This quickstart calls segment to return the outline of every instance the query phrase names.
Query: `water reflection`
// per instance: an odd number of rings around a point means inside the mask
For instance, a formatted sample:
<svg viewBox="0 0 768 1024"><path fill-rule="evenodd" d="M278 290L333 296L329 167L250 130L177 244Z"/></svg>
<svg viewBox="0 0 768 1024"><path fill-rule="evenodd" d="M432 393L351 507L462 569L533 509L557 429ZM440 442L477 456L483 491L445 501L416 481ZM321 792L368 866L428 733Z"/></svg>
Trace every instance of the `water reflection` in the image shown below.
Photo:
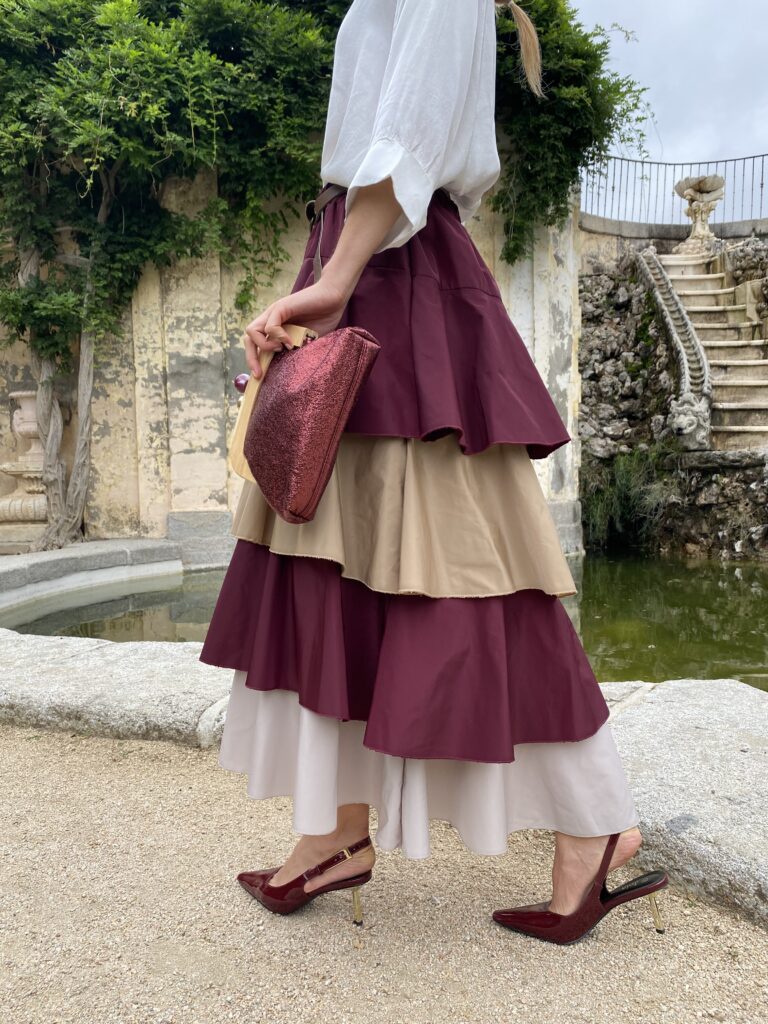
<svg viewBox="0 0 768 1024"><path fill-rule="evenodd" d="M196 573L185 573L182 585L172 589L129 596L48 615L28 624L16 627L18 632L42 635L59 635L103 639L120 642L135 641L164 641L179 642L204 640L213 609L224 575L224 570L212 570Z"/></svg>
<svg viewBox="0 0 768 1024"><path fill-rule="evenodd" d="M650 681L682 677L705 678L737 678L768 691L768 566L753 564L655 561L588 557L584 563L580 608L582 640L600 680L640 679Z"/></svg>
<svg viewBox="0 0 768 1024"><path fill-rule="evenodd" d="M768 691L768 565L669 561L591 556L572 567L580 594L565 601L600 681L640 679L650 681L683 677L706 678L737 678ZM224 574L222 570L187 574L182 585L172 590L135 596L54 614L18 628L20 632L100 638L115 641L203 641Z"/></svg>

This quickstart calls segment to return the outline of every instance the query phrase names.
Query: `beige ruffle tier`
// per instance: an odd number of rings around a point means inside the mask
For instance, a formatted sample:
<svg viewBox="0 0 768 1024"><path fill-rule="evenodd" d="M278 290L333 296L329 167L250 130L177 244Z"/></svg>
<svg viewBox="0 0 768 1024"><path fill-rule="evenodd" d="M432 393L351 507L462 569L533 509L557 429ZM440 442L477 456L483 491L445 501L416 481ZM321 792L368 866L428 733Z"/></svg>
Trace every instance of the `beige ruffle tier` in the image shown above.
<svg viewBox="0 0 768 1024"><path fill-rule="evenodd" d="M366 436L344 433L334 468L313 520L301 525L286 523L270 508L257 485L246 480L233 520L232 535L267 546L277 554L331 559L341 566L342 576L360 581L375 591L392 594L421 594L433 597L478 597L502 595L531 587L559 597L574 594L576 589L557 531L532 463L524 445L496 445L470 457L462 453L452 433L430 443L411 438Z"/></svg>

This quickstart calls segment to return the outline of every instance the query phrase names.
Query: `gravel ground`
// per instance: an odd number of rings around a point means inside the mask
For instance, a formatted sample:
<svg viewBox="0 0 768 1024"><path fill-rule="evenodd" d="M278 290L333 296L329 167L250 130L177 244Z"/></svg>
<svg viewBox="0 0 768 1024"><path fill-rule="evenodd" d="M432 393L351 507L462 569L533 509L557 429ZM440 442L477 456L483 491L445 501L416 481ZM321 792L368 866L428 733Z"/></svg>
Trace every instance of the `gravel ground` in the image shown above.
<svg viewBox="0 0 768 1024"><path fill-rule="evenodd" d="M217 768L216 753L154 741L111 740L7 726L0 727L0 804L2 867L0 878L0 1021L4 1024L215 1024L228 1021L277 1024L497 1024L517 1021L598 1024L718 1021L767 1022L768 945L765 931L732 915L667 890L660 898L668 932L656 935L645 899L614 911L585 941L570 947L555 947L504 931L488 918L491 908L546 897L550 838L535 832L514 834L506 858L470 856L450 828L435 823L433 858L409 862L396 853L380 853L373 882L364 890L364 928L353 927L348 894L328 894L289 918L269 915L233 881L238 870L279 863L293 842L286 799L257 803L246 799L243 778Z"/></svg>

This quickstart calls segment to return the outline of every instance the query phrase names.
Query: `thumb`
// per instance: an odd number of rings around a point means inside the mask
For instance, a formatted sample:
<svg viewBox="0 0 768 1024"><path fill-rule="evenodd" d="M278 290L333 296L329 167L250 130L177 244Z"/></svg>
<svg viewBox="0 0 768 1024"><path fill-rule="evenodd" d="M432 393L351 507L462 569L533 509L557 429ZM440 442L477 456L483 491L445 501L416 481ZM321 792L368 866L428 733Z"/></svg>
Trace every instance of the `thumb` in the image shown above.
<svg viewBox="0 0 768 1024"><path fill-rule="evenodd" d="M291 317L293 314L293 303L291 303L290 298L287 297L274 304L270 311L263 329L263 333L272 340L278 341L291 346L292 344L290 337L281 325L286 322L290 322Z"/></svg>

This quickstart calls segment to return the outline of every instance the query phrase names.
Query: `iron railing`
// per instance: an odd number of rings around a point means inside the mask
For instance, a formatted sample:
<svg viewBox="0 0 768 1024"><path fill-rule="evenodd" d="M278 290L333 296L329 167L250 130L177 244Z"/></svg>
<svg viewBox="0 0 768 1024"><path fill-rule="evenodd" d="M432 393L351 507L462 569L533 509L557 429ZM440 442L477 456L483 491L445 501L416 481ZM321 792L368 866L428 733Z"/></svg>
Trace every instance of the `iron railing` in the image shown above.
<svg viewBox="0 0 768 1024"><path fill-rule="evenodd" d="M727 223L768 217L768 195L766 191L768 171L768 153L736 159L682 163L667 163L610 156L604 164L591 167L583 174L581 184L581 211L601 217L646 224L689 224L684 212L687 203L674 192L674 184L684 177L717 174L725 179L724 198L717 205L710 218L710 223Z"/></svg>

